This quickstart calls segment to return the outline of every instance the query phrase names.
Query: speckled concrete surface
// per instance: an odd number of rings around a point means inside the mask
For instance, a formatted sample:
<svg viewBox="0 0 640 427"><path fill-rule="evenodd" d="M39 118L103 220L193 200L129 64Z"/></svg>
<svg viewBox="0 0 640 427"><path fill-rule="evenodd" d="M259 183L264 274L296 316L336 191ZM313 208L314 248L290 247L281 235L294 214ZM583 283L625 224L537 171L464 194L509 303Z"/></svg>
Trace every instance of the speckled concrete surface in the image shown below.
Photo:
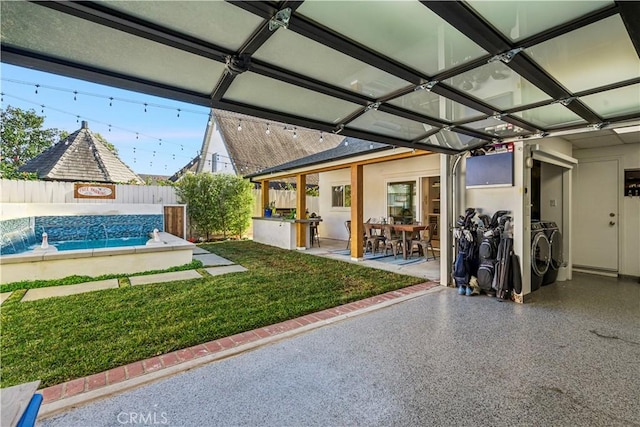
<svg viewBox="0 0 640 427"><path fill-rule="evenodd" d="M231 273L238 272L244 272L248 269L239 265L230 265L228 266L222 266L205 268L204 270L213 276Z"/></svg>
<svg viewBox="0 0 640 427"><path fill-rule="evenodd" d="M186 280L202 278L202 276L195 270L184 270L186 271L181 271L161 273L139 276L133 276L129 278L132 286L168 282L182 280Z"/></svg>
<svg viewBox="0 0 640 427"><path fill-rule="evenodd" d="M209 254L204 254L196 255L194 254L193 258L202 262L204 266L218 266L231 265L234 263L226 259L215 254L207 253Z"/></svg>
<svg viewBox="0 0 640 427"><path fill-rule="evenodd" d="M357 317L266 347L227 359L39 422L43 426L110 426L143 422L180 426L303 426L386 425L411 426L434 425L540 425L569 426L584 425L607 426L640 424L640 406L636 397L640 386L640 284L633 282L576 274L573 281L547 286L535 293L531 303L520 305L484 297L459 297L453 288L443 288L428 295Z"/></svg>
<svg viewBox="0 0 640 427"><path fill-rule="evenodd" d="M2 292L4 293L0 293L0 304L1 304L13 293L11 292Z"/></svg>

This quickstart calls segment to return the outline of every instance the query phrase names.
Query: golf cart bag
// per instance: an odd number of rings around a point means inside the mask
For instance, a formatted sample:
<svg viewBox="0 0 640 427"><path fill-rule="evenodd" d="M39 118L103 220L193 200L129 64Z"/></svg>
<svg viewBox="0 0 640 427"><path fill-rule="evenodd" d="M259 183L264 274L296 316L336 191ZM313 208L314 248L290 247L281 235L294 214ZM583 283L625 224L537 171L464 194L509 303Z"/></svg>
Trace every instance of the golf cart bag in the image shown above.
<svg viewBox="0 0 640 427"><path fill-rule="evenodd" d="M496 212L491 220L483 220L485 229L479 247L479 260L480 262L477 273L478 284L483 292L493 294L492 288L498 256L498 248L500 243L502 228L499 221L508 211L501 210Z"/></svg>
<svg viewBox="0 0 640 427"><path fill-rule="evenodd" d="M512 273L511 269L513 253L513 236L512 227L509 217L504 217L507 219L504 225L500 242L498 247L496 267L492 287L496 293L496 297L499 299L507 299L512 288Z"/></svg>
<svg viewBox="0 0 640 427"><path fill-rule="evenodd" d="M475 208L468 208L464 216L460 216L456 224L457 226L454 231L454 239L456 240L457 252L453 270L453 278L457 287L465 287L469 286L470 277L477 274L478 247L477 240L476 224L471 220L475 214Z"/></svg>

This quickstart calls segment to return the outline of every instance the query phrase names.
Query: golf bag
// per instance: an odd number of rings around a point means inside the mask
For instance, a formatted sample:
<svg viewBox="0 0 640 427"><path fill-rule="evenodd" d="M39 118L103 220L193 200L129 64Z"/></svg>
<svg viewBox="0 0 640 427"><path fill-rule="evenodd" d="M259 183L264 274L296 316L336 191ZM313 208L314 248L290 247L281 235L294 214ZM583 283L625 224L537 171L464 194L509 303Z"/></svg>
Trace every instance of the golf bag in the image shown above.
<svg viewBox="0 0 640 427"><path fill-rule="evenodd" d="M457 255L454 263L453 274L454 281L457 287L468 287L471 275L476 276L478 267L478 251L477 226L472 220L475 214L475 208L468 208L464 216L460 216L456 224L457 226L454 231L454 238L456 241L457 250Z"/></svg>
<svg viewBox="0 0 640 427"><path fill-rule="evenodd" d="M507 219L504 227L498 248L496 265L492 288L495 290L497 299L507 299L512 288L512 273L511 269L513 250L513 235L511 223Z"/></svg>
<svg viewBox="0 0 640 427"><path fill-rule="evenodd" d="M477 273L478 284L482 291L493 294L492 288L498 256L498 249L501 238L502 228L500 225L500 220L508 211L501 210L496 212L490 221L485 215L483 221L486 231L483 233L481 242L479 246L479 260L480 262Z"/></svg>

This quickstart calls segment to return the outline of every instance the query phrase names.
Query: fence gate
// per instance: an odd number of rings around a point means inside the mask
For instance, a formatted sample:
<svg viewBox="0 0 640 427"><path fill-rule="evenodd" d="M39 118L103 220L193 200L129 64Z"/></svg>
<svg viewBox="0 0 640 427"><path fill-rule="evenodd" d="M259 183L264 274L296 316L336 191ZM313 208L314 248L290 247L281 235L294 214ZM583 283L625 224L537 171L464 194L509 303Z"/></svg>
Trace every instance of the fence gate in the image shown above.
<svg viewBox="0 0 640 427"><path fill-rule="evenodd" d="M185 231L185 205L174 205L172 206L164 206L164 225L165 229L164 231L176 236L184 239L186 238Z"/></svg>

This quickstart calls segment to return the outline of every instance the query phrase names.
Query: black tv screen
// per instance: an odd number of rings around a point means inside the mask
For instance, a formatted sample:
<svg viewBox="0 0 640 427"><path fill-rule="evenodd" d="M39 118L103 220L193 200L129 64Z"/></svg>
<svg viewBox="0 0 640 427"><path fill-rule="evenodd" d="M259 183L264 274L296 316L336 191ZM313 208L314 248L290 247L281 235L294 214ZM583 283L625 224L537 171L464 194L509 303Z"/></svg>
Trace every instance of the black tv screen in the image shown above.
<svg viewBox="0 0 640 427"><path fill-rule="evenodd" d="M489 186L513 186L513 152L505 152L503 153L469 157L466 161L466 188Z"/></svg>

